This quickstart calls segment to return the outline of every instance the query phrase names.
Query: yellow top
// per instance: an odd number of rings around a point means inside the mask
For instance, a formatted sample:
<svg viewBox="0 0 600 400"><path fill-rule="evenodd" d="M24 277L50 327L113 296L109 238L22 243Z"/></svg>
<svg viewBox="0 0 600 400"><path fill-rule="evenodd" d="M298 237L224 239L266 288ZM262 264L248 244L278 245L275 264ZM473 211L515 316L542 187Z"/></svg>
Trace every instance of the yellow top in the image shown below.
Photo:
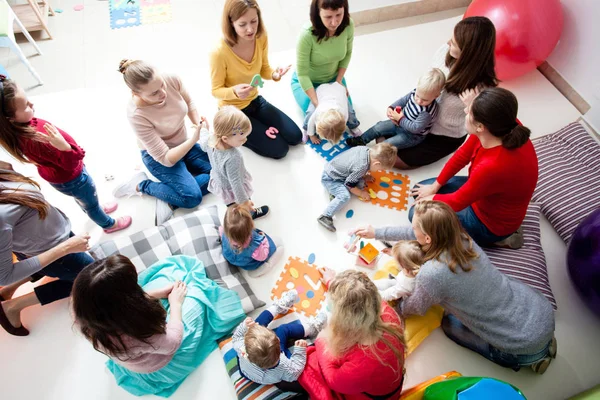
<svg viewBox="0 0 600 400"><path fill-rule="evenodd" d="M219 107L226 105L232 105L240 109L247 107L258 95L258 91L255 87L246 99L239 99L233 89L233 86L240 84L250 84L254 75L260 74L263 79L272 79L272 73L275 71L270 67L268 57L268 39L266 34L264 34L255 40L255 47L253 56L251 62L249 63L237 56L229 45L222 38L218 45L212 52L210 56L211 77L212 91L213 96L219 100Z"/></svg>

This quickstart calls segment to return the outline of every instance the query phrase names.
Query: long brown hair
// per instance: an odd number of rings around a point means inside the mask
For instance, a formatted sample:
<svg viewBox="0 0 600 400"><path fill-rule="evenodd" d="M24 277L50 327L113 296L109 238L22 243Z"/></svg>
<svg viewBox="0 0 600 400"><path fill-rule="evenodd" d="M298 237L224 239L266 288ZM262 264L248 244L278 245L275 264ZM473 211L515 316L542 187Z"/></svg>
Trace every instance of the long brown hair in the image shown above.
<svg viewBox="0 0 600 400"><path fill-rule="evenodd" d="M478 86L489 87L495 87L498 83L495 71L495 58L494 54L496 39L496 31L494 25L488 18L476 16L463 19L454 27L454 38L461 52L457 60L447 53L445 63L450 70L449 76L446 81L445 90L454 94L459 94L468 89L473 89Z"/></svg>
<svg viewBox="0 0 600 400"><path fill-rule="evenodd" d="M18 189L6 188L0 184L0 204L15 204L27 207L37 211L41 220L44 220L47 216L49 205L40 193L29 190L17 188ZM32 185L40 189L39 184L33 180L16 172L7 170L0 170L0 182L19 182Z"/></svg>
<svg viewBox="0 0 600 400"><path fill-rule="evenodd" d="M14 102L17 93L18 87L16 83L0 75L0 143L4 149L16 159L24 163L33 163L25 155L21 148L21 140L26 139L41 141L40 134L29 123L19 123L12 121L15 113Z"/></svg>
<svg viewBox="0 0 600 400"><path fill-rule="evenodd" d="M344 15L340 26L337 28L334 36L339 36L346 28L350 23L350 17L348 0L312 0L310 8L310 18L312 25L312 34L317 37L317 43L327 37L328 30L323 23L320 16L320 9L335 10L340 8L344 8Z"/></svg>
<svg viewBox="0 0 600 400"><path fill-rule="evenodd" d="M516 96L508 90L496 87L483 90L474 100L470 109L474 120L484 125L491 134L496 137L501 138L503 147L507 149L515 149L524 145L529 139L531 132L529 128L517 123L518 103Z"/></svg>
<svg viewBox="0 0 600 400"><path fill-rule="evenodd" d="M76 325L86 339L91 342L95 350L124 361L130 358L127 347L123 339L128 337L150 344L148 340L154 335L166 333L166 312L159 300L151 297L138 285L138 277L135 267L129 259L122 255L113 255L91 264L79 273L73 284L72 295L72 308Z"/></svg>
<svg viewBox="0 0 600 400"><path fill-rule="evenodd" d="M255 0L226 0L223 11L222 18L222 31L225 42L231 47L236 46L238 39L233 23L244 15L249 9L253 8L256 10L258 17L258 26L255 38L261 37L266 31L262 19L260 8Z"/></svg>
<svg viewBox="0 0 600 400"><path fill-rule="evenodd" d="M458 266L465 272L472 270L471 262L479 257L473 247L473 242L469 235L465 232L452 208L443 202L435 201L423 201L416 204L414 216L417 217L413 221L424 234L428 235L431 239L431 244L424 249L425 253L424 262L434 259L442 263L446 263L452 272L455 273ZM464 239L468 241L468 247L465 246Z"/></svg>
<svg viewBox="0 0 600 400"><path fill-rule="evenodd" d="M353 270L347 270L337 275L331 282L328 291L333 307L331 317L323 336L328 344L327 350L335 357L341 357L354 346L358 345L365 351L370 352L381 361L381 356L384 352L392 351L397 358L397 365L385 365L402 373L404 362L404 352L390 341L390 336L398 341L404 348L405 342L402 328L398 325L382 321L382 300L375 285L366 274ZM375 344L380 341L388 348L383 351L377 348ZM374 343L371 345L365 345L361 343Z"/></svg>

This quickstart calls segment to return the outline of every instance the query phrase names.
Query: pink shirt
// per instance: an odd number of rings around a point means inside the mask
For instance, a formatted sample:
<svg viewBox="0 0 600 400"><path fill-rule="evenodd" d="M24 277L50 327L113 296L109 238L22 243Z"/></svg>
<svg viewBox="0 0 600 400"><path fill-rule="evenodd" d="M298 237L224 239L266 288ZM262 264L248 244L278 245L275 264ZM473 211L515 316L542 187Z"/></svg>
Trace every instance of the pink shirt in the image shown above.
<svg viewBox="0 0 600 400"><path fill-rule="evenodd" d="M168 150L181 144L188 138L184 122L187 114L196 108L187 91L184 87L179 77L170 75L162 75L166 85L167 97L163 103L147 106L137 106L132 98L128 108L128 119L138 139L139 146L150 154L154 160L167 167L174 166L165 158Z"/></svg>

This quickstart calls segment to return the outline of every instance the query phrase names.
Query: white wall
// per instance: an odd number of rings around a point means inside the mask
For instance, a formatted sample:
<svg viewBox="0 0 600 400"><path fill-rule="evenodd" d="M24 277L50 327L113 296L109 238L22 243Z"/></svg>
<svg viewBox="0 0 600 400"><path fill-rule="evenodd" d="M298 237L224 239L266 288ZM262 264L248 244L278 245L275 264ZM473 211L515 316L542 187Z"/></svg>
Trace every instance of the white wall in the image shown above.
<svg viewBox="0 0 600 400"><path fill-rule="evenodd" d="M564 26L560 41L551 56L547 60L592 107L583 117L600 133L600 0L561 0L564 14Z"/></svg>

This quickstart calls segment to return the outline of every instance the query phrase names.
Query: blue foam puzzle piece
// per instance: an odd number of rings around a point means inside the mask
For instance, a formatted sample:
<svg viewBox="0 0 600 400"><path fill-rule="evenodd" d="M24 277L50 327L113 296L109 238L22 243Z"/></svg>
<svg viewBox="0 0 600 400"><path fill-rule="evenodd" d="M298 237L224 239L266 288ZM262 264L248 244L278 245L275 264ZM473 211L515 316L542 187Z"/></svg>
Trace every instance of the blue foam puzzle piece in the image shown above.
<svg viewBox="0 0 600 400"><path fill-rule="evenodd" d="M348 210L346 214L346 218L352 218L354 214L354 211L352 210Z"/></svg>
<svg viewBox="0 0 600 400"><path fill-rule="evenodd" d="M334 157L340 154L345 151L350 149L350 147L346 145L345 140L350 137L351 137L348 132L344 132L344 134L341 140L337 145L333 146L326 140L321 138L321 144L313 144L309 139L307 142L308 145L327 161L331 161Z"/></svg>
<svg viewBox="0 0 600 400"><path fill-rule="evenodd" d="M308 260L307 260L309 264L313 264L315 261L316 257L314 253L312 253L308 256Z"/></svg>

